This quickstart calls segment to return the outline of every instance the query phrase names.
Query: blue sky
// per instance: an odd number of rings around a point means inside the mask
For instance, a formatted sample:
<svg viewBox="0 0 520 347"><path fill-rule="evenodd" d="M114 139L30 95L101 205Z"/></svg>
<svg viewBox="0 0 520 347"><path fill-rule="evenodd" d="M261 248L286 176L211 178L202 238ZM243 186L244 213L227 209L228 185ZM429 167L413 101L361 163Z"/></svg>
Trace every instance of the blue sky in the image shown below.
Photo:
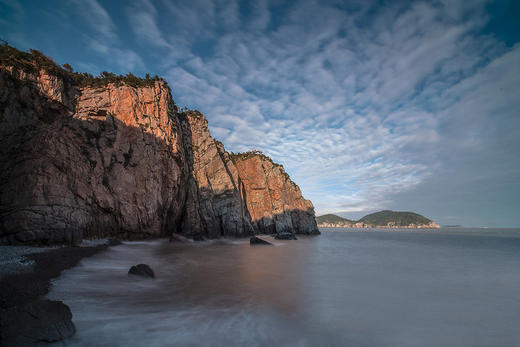
<svg viewBox="0 0 520 347"><path fill-rule="evenodd" d="M520 7L516 1L455 0L445 1L256 1L252 2L204 0L178 1L105 1L97 0L29 1L0 0L0 37L20 49L38 48L60 63L69 63L77 70L97 74L103 70L141 75L148 73L165 76L171 87L177 105L199 109L207 116L213 136L234 152L258 148L281 163L315 206L317 214L336 213L353 218L381 209L408 210L423 214L442 224L461 224L467 226L520 227L520 20Z"/></svg>

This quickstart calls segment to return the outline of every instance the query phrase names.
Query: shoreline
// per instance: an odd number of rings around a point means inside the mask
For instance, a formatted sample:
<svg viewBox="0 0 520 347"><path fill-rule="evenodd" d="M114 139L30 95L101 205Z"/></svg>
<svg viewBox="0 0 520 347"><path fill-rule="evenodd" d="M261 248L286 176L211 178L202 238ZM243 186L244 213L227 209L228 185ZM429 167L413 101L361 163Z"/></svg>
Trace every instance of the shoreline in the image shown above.
<svg viewBox="0 0 520 347"><path fill-rule="evenodd" d="M82 259L92 256L121 243L118 241L110 240L103 244L88 245L81 247L68 246L56 248L43 248L39 250L35 247L34 252L27 254L15 254L13 258L20 258L24 263L28 264L26 270L14 269L0 278L0 345L6 344L23 345L41 342L54 342L62 340L75 332L75 328L71 320L72 316L69 308L60 301L53 301L44 299L51 289L52 281L60 276L63 271L74 267L79 264Z"/></svg>
<svg viewBox="0 0 520 347"><path fill-rule="evenodd" d="M78 247L64 246L66 247L53 248L39 252L27 254L22 256L29 262L34 262L28 271L23 271L7 274L0 278L0 310L4 310L16 306L24 305L36 300L40 299L49 292L52 280L59 277L63 271L74 267L84 258L90 257L115 245L119 245L119 241L108 241L108 243L90 246ZM10 247L18 247L16 246L7 246Z"/></svg>

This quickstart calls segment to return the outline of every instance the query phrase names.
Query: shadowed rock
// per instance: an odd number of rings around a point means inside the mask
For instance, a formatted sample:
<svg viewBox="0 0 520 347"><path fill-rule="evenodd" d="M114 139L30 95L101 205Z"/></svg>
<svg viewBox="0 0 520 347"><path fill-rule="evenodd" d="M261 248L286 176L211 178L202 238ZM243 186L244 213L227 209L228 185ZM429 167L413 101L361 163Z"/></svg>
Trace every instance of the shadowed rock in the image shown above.
<svg viewBox="0 0 520 347"><path fill-rule="evenodd" d="M80 83L46 57L20 53L2 44L4 56L15 57L0 67L0 243L15 244L79 244L83 238L111 238L135 240L156 237L175 237L173 233L195 240L225 237L245 237L256 234L272 234L289 230L297 234L319 234L314 217L314 209L311 202L303 198L300 190L281 166L257 151L238 154L227 152L222 144L210 135L206 118L198 111L178 112L167 84L160 80L148 80L137 83L123 79L102 81L93 78L87 83Z"/></svg>
<svg viewBox="0 0 520 347"><path fill-rule="evenodd" d="M253 245L273 245L270 242L266 241L255 236L254 236L250 238L250 244Z"/></svg>
<svg viewBox="0 0 520 347"><path fill-rule="evenodd" d="M181 235L176 233L172 233L170 236L170 242L172 242L187 243L191 241L191 240Z"/></svg>
<svg viewBox="0 0 520 347"><path fill-rule="evenodd" d="M154 272L148 265L144 264L140 264L132 266L128 272L129 275L133 275L148 278L153 278L155 277Z"/></svg>
<svg viewBox="0 0 520 347"><path fill-rule="evenodd" d="M286 232L282 233L280 233L274 236L276 238L274 239L283 240L297 240L297 238L294 234Z"/></svg>
<svg viewBox="0 0 520 347"><path fill-rule="evenodd" d="M2 327L1 332L1 344L7 346L23 346L44 343L56 342L73 336L75 332L75 327L72 321L72 314L68 306L60 301L42 300L38 300L24 306L19 306L13 307L2 312L0 323Z"/></svg>

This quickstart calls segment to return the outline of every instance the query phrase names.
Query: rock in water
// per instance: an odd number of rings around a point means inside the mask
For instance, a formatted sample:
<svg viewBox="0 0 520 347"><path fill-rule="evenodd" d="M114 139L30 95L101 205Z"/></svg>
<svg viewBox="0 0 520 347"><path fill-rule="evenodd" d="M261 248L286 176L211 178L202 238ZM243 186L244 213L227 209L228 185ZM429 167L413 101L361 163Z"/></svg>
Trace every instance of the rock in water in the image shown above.
<svg viewBox="0 0 520 347"><path fill-rule="evenodd" d="M75 333L75 327L72 321L72 314L69 307L60 301L42 300L38 300L21 307L14 307L2 312L2 316L0 322L1 328L1 344L7 346L21 346L61 341L74 335Z"/></svg>
<svg viewBox="0 0 520 347"><path fill-rule="evenodd" d="M255 236L254 236L250 238L250 244L253 245L273 245L270 242L266 241Z"/></svg>
<svg viewBox="0 0 520 347"><path fill-rule="evenodd" d="M187 243L191 241L191 240L181 235L176 233L172 233L170 236L170 242L172 242Z"/></svg>
<svg viewBox="0 0 520 347"><path fill-rule="evenodd" d="M140 264L132 266L128 272L129 275L134 275L142 277L153 278L155 277L154 272L151 268L151 267L145 264Z"/></svg>
<svg viewBox="0 0 520 347"><path fill-rule="evenodd" d="M280 233L274 236L276 238L274 239L283 240L297 240L297 238L294 234L286 232L282 232L284 233Z"/></svg>

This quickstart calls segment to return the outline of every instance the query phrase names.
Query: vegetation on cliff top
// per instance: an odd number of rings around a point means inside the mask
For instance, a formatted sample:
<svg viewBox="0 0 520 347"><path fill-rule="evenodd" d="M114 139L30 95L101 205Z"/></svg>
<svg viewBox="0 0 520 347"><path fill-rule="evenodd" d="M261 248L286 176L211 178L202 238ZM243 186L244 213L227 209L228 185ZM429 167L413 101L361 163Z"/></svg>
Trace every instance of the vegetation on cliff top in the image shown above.
<svg viewBox="0 0 520 347"><path fill-rule="evenodd" d="M400 226L408 226L413 224L418 225L427 225L431 223L431 220L421 215L411 212L404 212L386 210L370 214L363 217L357 221L346 219L333 214L329 214L317 217L316 220L317 224L326 223L336 224L363 223L368 225L381 226L391 225Z"/></svg>
<svg viewBox="0 0 520 347"><path fill-rule="evenodd" d="M279 164L274 162L271 158L262 153L261 151L257 150L250 150L252 151L233 153L235 152L229 152L230 157L233 162L237 162L242 160L246 160L253 157L259 157L269 162L275 166L279 167L283 167L283 166Z"/></svg>
<svg viewBox="0 0 520 347"><path fill-rule="evenodd" d="M123 75L118 75L104 71L98 76L94 76L88 73L84 73L74 72L72 66L68 64L60 66L50 58L46 56L41 52L37 50L31 49L27 52L21 51L9 45L4 40L0 46L0 65L5 66L11 66L20 69L29 73L36 73L42 69L71 83L78 86L82 86L103 87L111 83L118 85L125 84L134 87L141 87L154 86L156 81L164 81L164 79L156 75L152 77L148 74L143 78L138 77L130 73Z"/></svg>

